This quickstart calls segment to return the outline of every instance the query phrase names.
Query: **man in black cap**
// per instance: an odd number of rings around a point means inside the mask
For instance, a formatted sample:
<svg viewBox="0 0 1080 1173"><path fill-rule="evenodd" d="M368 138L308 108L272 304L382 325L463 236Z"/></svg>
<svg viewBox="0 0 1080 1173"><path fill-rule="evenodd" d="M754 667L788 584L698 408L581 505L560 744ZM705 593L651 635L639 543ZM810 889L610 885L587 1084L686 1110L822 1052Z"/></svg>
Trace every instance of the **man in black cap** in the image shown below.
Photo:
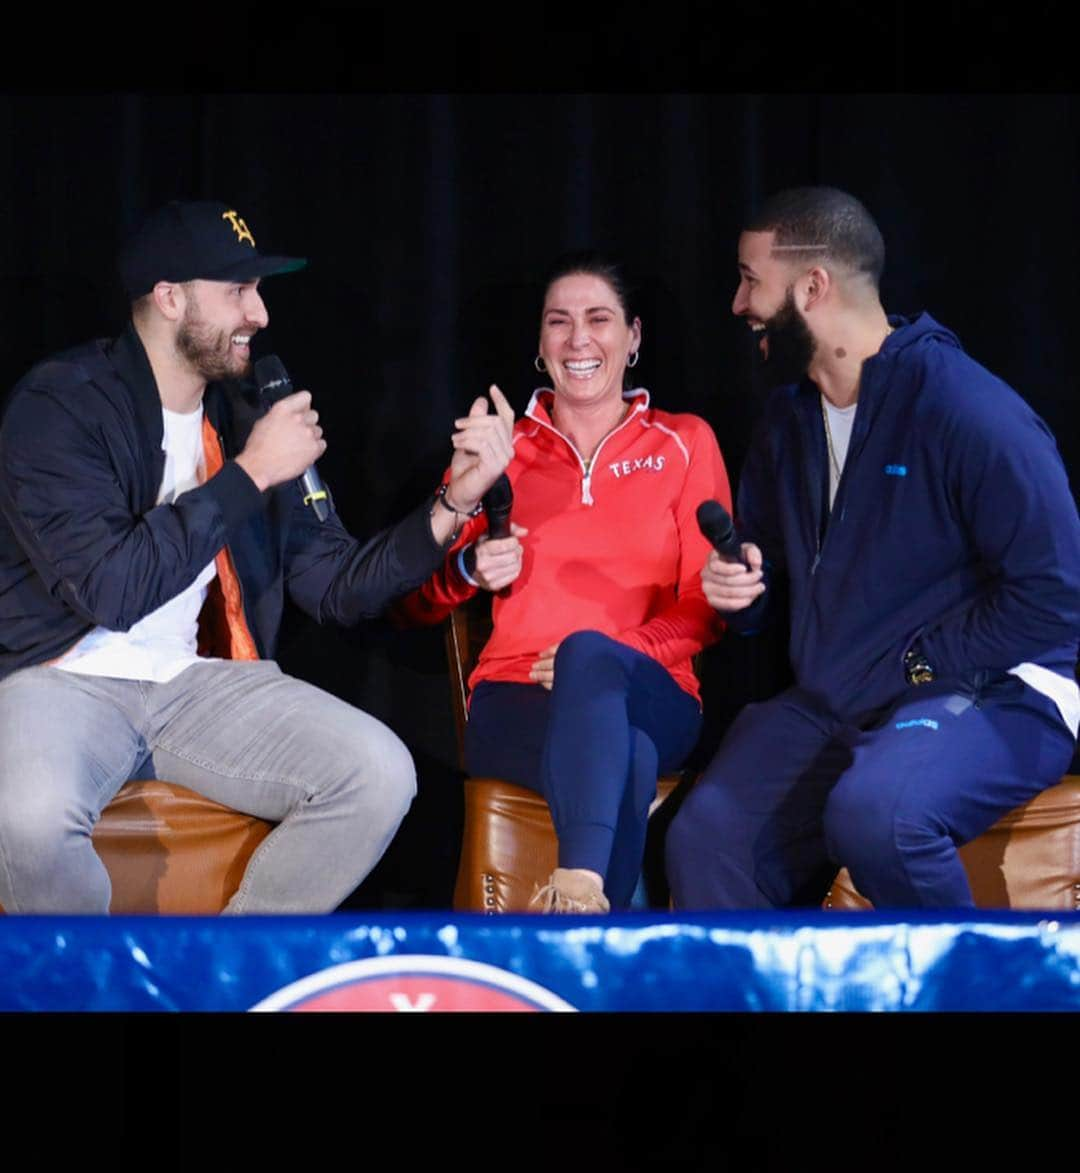
<svg viewBox="0 0 1080 1173"><path fill-rule="evenodd" d="M261 413L236 381L249 373L252 336L269 321L259 288L260 278L297 269L304 260L260 254L245 219L224 203L172 203L151 216L122 252L119 271L132 304L132 320L118 340L84 345L39 364L15 386L0 427L0 903L7 912L107 912L110 882L90 840L99 813L128 779L156 774L226 805L279 823L254 855L227 912L315 912L333 909L375 865L405 814L416 788L412 758L390 729L335 697L284 675L272 660L287 583L290 597L317 620L353 624L424 581L442 561L449 541L511 458L512 410L493 387L494 414L480 397L455 432L452 477L436 497L363 545L348 535L333 510L320 522L296 483L326 448L308 391L292 392Z"/></svg>

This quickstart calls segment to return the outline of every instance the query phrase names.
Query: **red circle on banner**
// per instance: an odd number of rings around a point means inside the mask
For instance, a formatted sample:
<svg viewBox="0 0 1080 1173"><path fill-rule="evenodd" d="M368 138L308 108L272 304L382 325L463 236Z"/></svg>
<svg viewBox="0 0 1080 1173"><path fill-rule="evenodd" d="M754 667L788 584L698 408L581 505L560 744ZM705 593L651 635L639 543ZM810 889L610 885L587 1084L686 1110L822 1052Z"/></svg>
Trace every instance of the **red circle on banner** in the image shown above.
<svg viewBox="0 0 1080 1173"><path fill-rule="evenodd" d="M510 1012L569 1011L575 1008L550 991L525 978L484 963L440 956L401 955L348 963L323 970L279 990L251 1008L258 1011L279 1010L306 1012L330 1011L391 1012Z"/></svg>

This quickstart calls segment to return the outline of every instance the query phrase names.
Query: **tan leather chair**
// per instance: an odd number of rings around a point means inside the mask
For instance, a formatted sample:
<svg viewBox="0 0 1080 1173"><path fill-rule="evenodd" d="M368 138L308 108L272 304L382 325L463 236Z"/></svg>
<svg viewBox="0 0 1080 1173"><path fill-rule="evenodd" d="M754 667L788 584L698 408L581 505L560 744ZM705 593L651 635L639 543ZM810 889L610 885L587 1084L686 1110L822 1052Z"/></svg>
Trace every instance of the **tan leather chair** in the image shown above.
<svg viewBox="0 0 1080 1173"><path fill-rule="evenodd" d="M237 890L250 857L275 824L239 813L176 785L156 780L129 782L104 811L93 833L93 843L105 865L112 883L111 911L115 914L144 913L202 915L219 914Z"/></svg>
<svg viewBox="0 0 1080 1173"><path fill-rule="evenodd" d="M537 884L543 884L557 865L557 841L548 806L541 796L505 780L470 778L465 781L464 837L453 901L455 910L497 913L525 911ZM658 793L650 808L650 817L667 800L681 779L676 775L658 779Z"/></svg>
<svg viewBox="0 0 1080 1173"><path fill-rule="evenodd" d="M1080 911L1080 775L1067 775L1064 780L1010 813L982 835L960 849L976 905L981 908ZM846 911L874 907L856 889L846 868L836 876L822 907Z"/></svg>
<svg viewBox="0 0 1080 1173"><path fill-rule="evenodd" d="M992 828L960 850L978 908L1080 911L1080 776L1072 775L1001 819ZM454 908L496 913L524 909L536 883L542 882L556 865L556 841L546 803L535 794L506 782L487 779L468 779L465 786L465 834L454 899ZM872 904L857 891L846 868L839 872L823 902L823 908L844 911L872 909ZM677 779L660 779L660 792L651 813L671 794Z"/></svg>
<svg viewBox="0 0 1080 1173"><path fill-rule="evenodd" d="M557 840L546 801L536 793L501 779L467 778L464 784L464 835L453 901L454 910L490 913L524 912L537 884L543 885L557 864ZM460 758L464 763L464 731L467 718L468 678L490 630L490 598L480 594L454 611L447 622L447 652ZM658 794L650 808L651 817L669 797L682 779L677 774L658 779Z"/></svg>

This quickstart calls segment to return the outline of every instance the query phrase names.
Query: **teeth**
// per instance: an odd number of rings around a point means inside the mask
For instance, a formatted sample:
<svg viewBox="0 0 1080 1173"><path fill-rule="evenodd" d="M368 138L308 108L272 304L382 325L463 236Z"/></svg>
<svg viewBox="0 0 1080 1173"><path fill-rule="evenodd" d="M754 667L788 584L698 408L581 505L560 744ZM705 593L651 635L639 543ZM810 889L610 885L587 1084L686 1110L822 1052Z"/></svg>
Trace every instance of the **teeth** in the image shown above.
<svg viewBox="0 0 1080 1173"><path fill-rule="evenodd" d="M578 361L569 361L564 364L568 370L579 372L589 372L596 369L601 365L600 360L580 360Z"/></svg>
<svg viewBox="0 0 1080 1173"><path fill-rule="evenodd" d="M252 336L246 336L236 335L231 338L232 344L241 345L249 345Z"/></svg>
<svg viewBox="0 0 1080 1173"><path fill-rule="evenodd" d="M752 331L756 332L760 332L765 330L766 328L765 324L761 323L762 324L751 324Z"/></svg>

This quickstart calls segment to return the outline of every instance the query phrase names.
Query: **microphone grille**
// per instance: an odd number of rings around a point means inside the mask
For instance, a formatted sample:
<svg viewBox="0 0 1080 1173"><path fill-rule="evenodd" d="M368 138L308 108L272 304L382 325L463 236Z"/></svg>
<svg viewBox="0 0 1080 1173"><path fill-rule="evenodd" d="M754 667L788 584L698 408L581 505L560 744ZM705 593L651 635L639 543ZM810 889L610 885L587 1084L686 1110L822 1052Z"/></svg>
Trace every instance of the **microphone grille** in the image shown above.
<svg viewBox="0 0 1080 1173"><path fill-rule="evenodd" d="M732 518L725 508L716 500L709 499L701 502L696 511L697 522L702 532L711 539L715 538L724 539L730 535L734 527Z"/></svg>

